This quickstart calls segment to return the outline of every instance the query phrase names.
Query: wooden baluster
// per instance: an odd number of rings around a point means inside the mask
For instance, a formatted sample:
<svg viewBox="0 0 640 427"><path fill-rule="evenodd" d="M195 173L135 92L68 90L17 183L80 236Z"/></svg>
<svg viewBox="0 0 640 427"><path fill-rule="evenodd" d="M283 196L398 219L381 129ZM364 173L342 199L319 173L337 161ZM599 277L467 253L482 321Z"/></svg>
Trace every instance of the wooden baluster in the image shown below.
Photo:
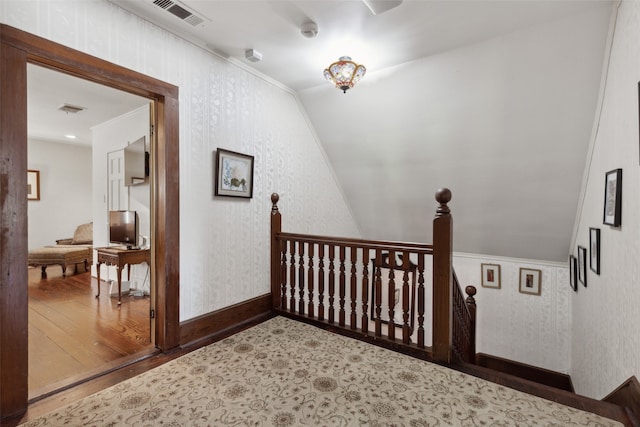
<svg viewBox="0 0 640 427"><path fill-rule="evenodd" d="M318 316L318 320L322 321L324 318L325 307L324 306L324 283L325 279L324 264L324 244L319 244L319 249L318 254L319 260L318 283L319 297Z"/></svg>
<svg viewBox="0 0 640 427"><path fill-rule="evenodd" d="M281 240L280 243L281 257L282 259L280 267L281 271L280 275L281 285L281 290L280 288L281 295L280 299L281 303L281 308L286 311L287 307L287 240Z"/></svg>
<svg viewBox="0 0 640 427"><path fill-rule="evenodd" d="M292 240L290 242L290 271L289 275L290 281L290 301L289 308L290 312L295 312L296 308L296 301L295 297L296 287L296 275L295 254L295 250L296 242Z"/></svg>
<svg viewBox="0 0 640 427"><path fill-rule="evenodd" d="M436 199L439 203L433 222L433 356L436 361L451 363L452 338L452 314L453 310L452 287L452 217L447 203L451 200L451 191L447 189L439 189L436 194Z"/></svg>
<svg viewBox="0 0 640 427"><path fill-rule="evenodd" d="M281 257L280 246L276 236L281 232L281 216L277 204L279 200L279 196L276 192L271 195L272 206L271 215L271 228L270 232L271 268L270 266L271 280L272 307L276 308L281 306L281 292L282 278L280 277L281 273Z"/></svg>
<svg viewBox="0 0 640 427"><path fill-rule="evenodd" d="M406 250L402 254L402 264L404 271L403 277L402 296L403 325L403 343L408 344L410 340L409 311L409 298L410 294L409 279L409 269L410 267L409 254Z"/></svg>
<svg viewBox="0 0 640 427"><path fill-rule="evenodd" d="M396 290L395 285L395 268L396 266L395 251L390 249L389 254L389 277L387 293L388 293L388 312L389 316L388 331L388 336L390 340L395 340L395 323L394 319L395 315L395 306L396 302L395 293Z"/></svg>
<svg viewBox="0 0 640 427"><path fill-rule="evenodd" d="M351 307L350 318L350 329L357 329L357 314L356 316L357 303L357 247L353 246L350 247L351 259L351 265L350 288Z"/></svg>
<svg viewBox="0 0 640 427"><path fill-rule="evenodd" d="M339 325L344 327L345 323L345 318L346 316L345 309L346 278L345 271L346 271L345 264L346 250L344 246L340 246L339 253L340 260L339 281Z"/></svg>
<svg viewBox="0 0 640 427"><path fill-rule="evenodd" d="M313 318L315 316L314 297L314 263L313 263L315 243L310 242L308 245L309 250L308 261L308 308L307 312L309 317Z"/></svg>
<svg viewBox="0 0 640 427"><path fill-rule="evenodd" d="M335 255L335 246L330 244L329 249L329 311L329 323L334 323L335 321L334 295L335 295L335 267L334 263Z"/></svg>
<svg viewBox="0 0 640 427"><path fill-rule="evenodd" d="M476 288L472 285L468 285L465 289L467 295L466 302L469 312L471 316L470 333L469 363L475 364L476 356L476 312L477 308L474 296L477 292Z"/></svg>
<svg viewBox="0 0 640 427"><path fill-rule="evenodd" d="M425 260L426 254L419 254L418 261L418 307L417 306L418 314L418 328L417 341L418 348L425 349L425 331L424 327L425 301L424 274L425 264Z"/></svg>
<svg viewBox="0 0 640 427"><path fill-rule="evenodd" d="M381 333L382 325L381 318L382 310L381 306L382 302L382 290L381 267L382 258L381 254L381 250L377 248L376 252L375 273L375 336L379 337L383 334Z"/></svg>
<svg viewBox="0 0 640 427"><path fill-rule="evenodd" d="M298 311L302 316L305 312L304 294L305 290L305 271L304 264L305 242L298 242L299 250L299 300Z"/></svg>
<svg viewBox="0 0 640 427"><path fill-rule="evenodd" d="M369 248L363 248L363 266L362 289L362 306L361 327L364 334L368 334L368 321L369 323L368 312L369 308L368 303L368 297L369 279L368 274L369 252Z"/></svg>

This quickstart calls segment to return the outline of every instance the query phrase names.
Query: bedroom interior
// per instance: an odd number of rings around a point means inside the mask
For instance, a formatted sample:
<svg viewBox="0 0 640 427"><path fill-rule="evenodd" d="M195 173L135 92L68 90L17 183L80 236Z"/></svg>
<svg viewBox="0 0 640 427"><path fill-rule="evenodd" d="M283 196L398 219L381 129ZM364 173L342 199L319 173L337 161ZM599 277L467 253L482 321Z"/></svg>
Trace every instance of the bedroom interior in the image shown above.
<svg viewBox="0 0 640 427"><path fill-rule="evenodd" d="M29 109L28 114L28 166L40 172L40 200L28 203L29 233L29 265L43 270L41 279L29 272L29 310L30 350L39 342L37 354L48 353L49 359L29 357L29 397L34 398L64 386L93 375L98 366L104 365L106 370L113 365L115 359L128 357L149 347L148 353L153 351L149 314L151 300L148 267L144 264L129 263L124 269L105 268L99 251L94 261L94 249L114 245L113 238L104 226L108 210L131 209L137 213L136 235L149 236L149 185L145 168L145 145L149 121L148 100L31 64L27 68ZM60 268L58 264L63 266L62 275L64 279L68 264L75 284L82 279L89 291L81 303L76 287L67 287L58 280ZM124 294L135 297L113 320L119 308L116 304L106 305L99 295L110 295L117 302L120 283ZM55 360L64 365L64 369L50 369ZM146 320L138 318L146 305ZM146 248L149 242L147 237L140 245ZM94 310L86 310L86 304L93 304ZM105 168L107 156L111 163L109 169ZM67 105L77 106L68 113ZM77 274L92 269L92 274Z"/></svg>
<svg viewBox="0 0 640 427"><path fill-rule="evenodd" d="M7 59L0 73L12 76L12 85L3 84L1 102L20 112L22 64L33 62L137 93L154 100L153 112L159 117L157 140L151 140L152 186L152 241L163 243L153 254L151 270L159 299L155 324L158 348L165 354L178 347L187 348L237 325L232 319L249 319L271 310L274 262L265 251L270 227L263 222L272 208L268 194L279 192L287 230L318 236L350 236L377 240L430 241L433 237L425 219L434 211L432 195L438 187L451 184L455 195L452 207L456 221L453 261L460 283L475 285L478 310L477 350L570 375L578 393L600 400L636 374L635 345L628 326L634 322L633 264L629 261L635 249L635 224L629 220L610 226L602 221L603 174L617 168L624 169L623 218L633 218L637 163L637 81L630 85L634 42L638 29L633 2L604 3L607 12L583 11L584 22L598 22L599 37L578 31L566 46L574 47L572 60L589 74L588 108L560 109L578 86L560 86L573 71L547 87L562 97L543 104L567 124L561 132L556 121L547 122L555 134L536 135L542 143L568 141L561 154L548 163L533 157L522 173L503 171L515 187L526 176L519 198L504 190L481 191L464 183L484 176L471 168L466 173L446 174L434 181L421 174L418 181L443 183L423 191L402 177L393 178L382 159L391 158L407 162L416 147L384 153L372 151L369 160L394 185L407 188L419 203L394 205L393 194L382 185L368 185L360 195L352 191L357 177L346 172L350 164L376 182L363 163L356 161L370 135L354 139L353 122L341 130L353 145L331 133L319 109L322 102L340 102L336 112L352 109L358 99L371 103L376 81L384 89L385 73L376 73L369 63L366 77L345 94L321 86L293 91L232 58L225 58L183 35L176 36L148 17L141 18L111 2L96 2L82 10L69 3L59 9L38 1L32 5L40 21L30 21L13 1L2 5L2 56ZM521 42L529 45L528 56L536 56L535 36L573 25L572 16L564 15L558 20L480 41L470 49L461 48L395 69L405 78L414 78L434 65L454 67L484 64L474 52L495 60ZM12 258L2 263L3 277L12 277L3 291L1 315L3 323L2 342L14 342L19 354L25 354L24 310L19 306L26 293L16 285L26 277L11 265L26 264L26 242L3 237L2 250ZM212 158L218 147L255 155L256 167L254 198L241 201L213 197ZM2 395L2 416L24 410L27 399L19 372L24 372L24 363L1 347L2 389L17 391ZM565 259L580 247L591 248L588 229L600 226L603 249L598 271L588 268L587 258L581 259L580 280L572 282L573 271ZM51 16L72 11L76 24L106 15L95 37L81 29L79 40L49 33L57 25ZM11 225L12 235L27 235L11 218L23 216L27 204L17 197L26 180L14 172L9 183L10 204L3 204L3 223ZM22 132L20 115L0 107L3 138L13 141ZM412 211L415 218L385 221L384 234L371 234L373 212L402 215ZM3 158L15 158L13 172L27 168L25 151L19 144L2 147ZM511 239L504 239L510 217L520 217L517 204L538 219L520 224ZM500 286L481 286L484 265L499 265ZM351 284L346 282L344 305L346 320L371 310L357 308L351 311ZM585 46L597 38L600 63L586 62ZM492 160L515 159L509 147L488 153ZM500 70L490 67L476 77L495 93L489 74ZM476 212L485 234L474 235L469 213ZM482 242L498 244L505 241L513 246L472 249ZM538 91L552 79L544 76L543 81L532 80L531 91ZM548 119L531 102L529 118ZM249 254L256 260L251 266L243 264L237 254ZM151 35L163 37L163 50L149 43ZM481 130L477 122L469 121L469 132ZM183 66L170 61L172 54L181 56ZM561 187L549 185L565 174ZM134 22L120 36L123 22ZM86 57L64 45L96 56ZM508 77L512 78L523 69L517 66ZM494 129L516 130L501 126L493 120ZM504 222L505 229L496 228L493 221ZM525 64L545 63L540 57ZM502 137L514 139L515 133L506 132ZM528 121L515 120L522 129ZM178 92L181 100L178 127ZM584 351L597 345L601 351ZM615 319L605 313L621 313ZM124 37L138 43L124 43Z"/></svg>

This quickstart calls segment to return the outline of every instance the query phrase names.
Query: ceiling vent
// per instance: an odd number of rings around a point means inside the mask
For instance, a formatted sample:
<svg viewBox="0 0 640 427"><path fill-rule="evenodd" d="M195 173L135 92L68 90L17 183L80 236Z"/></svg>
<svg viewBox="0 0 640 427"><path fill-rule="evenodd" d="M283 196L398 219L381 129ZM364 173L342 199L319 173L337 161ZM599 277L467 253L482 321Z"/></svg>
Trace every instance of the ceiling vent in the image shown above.
<svg viewBox="0 0 640 427"><path fill-rule="evenodd" d="M84 110L87 108L85 107L77 106L69 104L63 104L57 108L57 109L66 113L70 113L74 114Z"/></svg>
<svg viewBox="0 0 640 427"><path fill-rule="evenodd" d="M195 27L203 23L204 19L198 16L193 12L189 10L183 5L171 0L154 0L153 4L169 12L180 19L186 22Z"/></svg>

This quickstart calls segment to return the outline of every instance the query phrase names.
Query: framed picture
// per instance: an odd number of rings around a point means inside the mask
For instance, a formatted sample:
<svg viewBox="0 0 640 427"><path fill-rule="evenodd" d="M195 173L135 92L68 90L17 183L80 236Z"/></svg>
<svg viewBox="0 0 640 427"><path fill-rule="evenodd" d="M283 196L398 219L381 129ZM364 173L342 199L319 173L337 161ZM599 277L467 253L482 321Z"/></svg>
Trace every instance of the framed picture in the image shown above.
<svg viewBox="0 0 640 427"><path fill-rule="evenodd" d="M27 183L27 196L28 200L40 200L40 185L39 170L28 170Z"/></svg>
<svg viewBox="0 0 640 427"><path fill-rule="evenodd" d="M482 279L481 283L482 287L500 289L501 285L500 265L494 264L488 264L482 263L481 266Z"/></svg>
<svg viewBox="0 0 640 427"><path fill-rule="evenodd" d="M600 273L600 229L596 228L589 228L590 242L590 260L589 264L592 271L599 275Z"/></svg>
<svg viewBox="0 0 640 427"><path fill-rule="evenodd" d="M569 261L570 283L571 288L572 288L576 293L578 288L577 283L578 279L577 278L577 260L575 256L571 255L570 256Z"/></svg>
<svg viewBox="0 0 640 427"><path fill-rule="evenodd" d="M621 226L621 219L622 175L622 169L616 169L606 173L605 185L604 208L604 219L602 223L616 227Z"/></svg>
<svg viewBox="0 0 640 427"><path fill-rule="evenodd" d="M522 293L534 295L541 295L541 270L535 269L524 268L520 268L520 282L519 291Z"/></svg>
<svg viewBox="0 0 640 427"><path fill-rule="evenodd" d="M254 158L253 156L243 154L218 148L216 154L215 195L248 198L252 198L253 192L253 180Z"/></svg>
<svg viewBox="0 0 640 427"><path fill-rule="evenodd" d="M587 284L587 279L586 272L587 274L586 266L587 256L587 252L586 247L578 246L578 279L586 288Z"/></svg>

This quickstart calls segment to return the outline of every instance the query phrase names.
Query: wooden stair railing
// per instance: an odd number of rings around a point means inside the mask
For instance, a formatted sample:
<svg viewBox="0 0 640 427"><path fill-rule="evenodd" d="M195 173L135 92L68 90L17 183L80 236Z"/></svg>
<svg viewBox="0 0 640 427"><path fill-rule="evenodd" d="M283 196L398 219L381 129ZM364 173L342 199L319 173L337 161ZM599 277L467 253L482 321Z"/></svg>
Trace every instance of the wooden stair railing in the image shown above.
<svg viewBox="0 0 640 427"><path fill-rule="evenodd" d="M271 283L272 305L276 313L324 325L355 337L389 345L393 348L428 359L448 363L455 361L472 362L475 351L475 287L466 287L469 297L465 303L452 267L452 218L447 204L452 197L449 189L440 189L435 196L439 204L433 223L434 245L306 235L282 232L282 218L277 205L280 196L272 193L271 230ZM424 271L432 268L431 278ZM432 322L427 321L431 307ZM428 345L431 337L432 346Z"/></svg>

